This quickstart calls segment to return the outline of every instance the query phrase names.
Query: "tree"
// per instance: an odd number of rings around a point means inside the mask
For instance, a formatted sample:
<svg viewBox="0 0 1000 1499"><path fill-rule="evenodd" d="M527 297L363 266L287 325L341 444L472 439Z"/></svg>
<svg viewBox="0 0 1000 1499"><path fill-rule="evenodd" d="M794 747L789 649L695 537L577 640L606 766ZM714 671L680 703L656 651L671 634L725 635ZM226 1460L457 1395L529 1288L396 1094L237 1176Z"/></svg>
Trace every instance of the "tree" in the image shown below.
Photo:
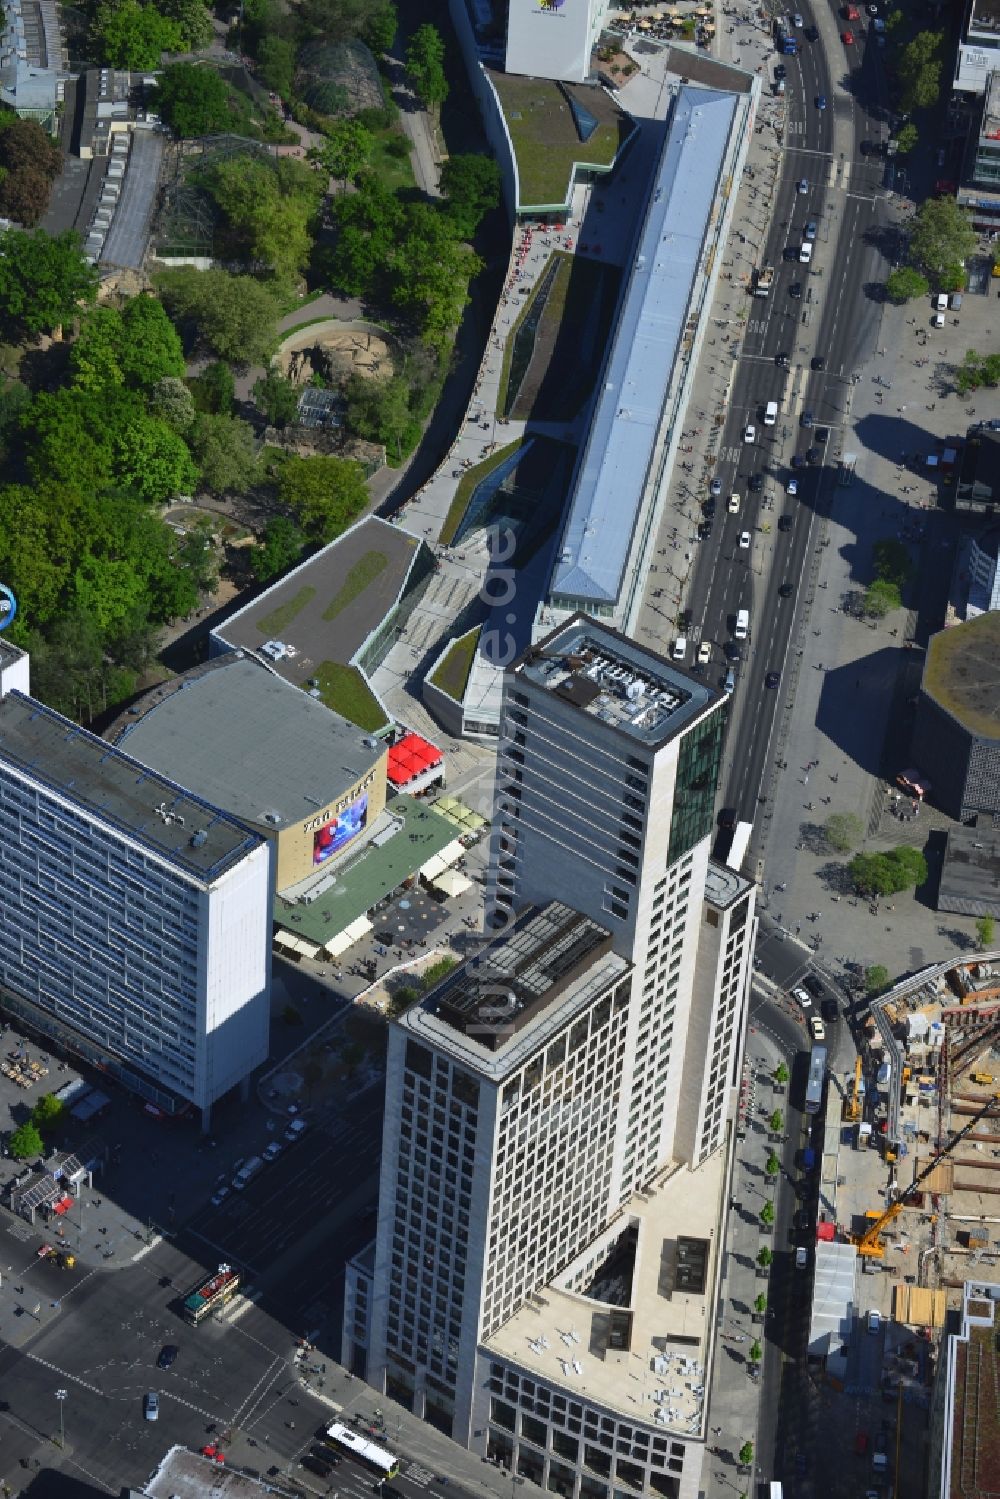
<svg viewBox="0 0 1000 1499"><path fill-rule="evenodd" d="M138 71L157 67L163 53L180 51L184 45L180 27L151 4L140 4L138 0L101 0L97 7L91 30L92 37L98 44L102 61L117 67Z"/></svg>
<svg viewBox="0 0 1000 1499"><path fill-rule="evenodd" d="M872 965L865 969L864 976L865 989L869 995L873 996L888 987L890 980L889 970L882 965Z"/></svg>
<svg viewBox="0 0 1000 1499"><path fill-rule="evenodd" d="M30 1121L26 1121L13 1131L8 1140L8 1148L11 1156L16 1160L22 1160L32 1157L41 1156L43 1149L43 1139L37 1127Z"/></svg>
<svg viewBox="0 0 1000 1499"><path fill-rule="evenodd" d="M375 146L375 137L365 126L355 119L337 119L324 128L325 142L312 153L327 173L343 183L344 190L369 165Z"/></svg>
<svg viewBox="0 0 1000 1499"><path fill-rule="evenodd" d="M491 157L475 154L461 154L449 157L440 171L440 187L447 200L446 211L458 237L467 239L471 238L485 214L500 203L502 177L498 163Z"/></svg>
<svg viewBox="0 0 1000 1499"><path fill-rule="evenodd" d="M55 1125L61 1118L65 1111L65 1103L50 1092L40 1096L35 1104L31 1114L31 1121L40 1132Z"/></svg>
<svg viewBox="0 0 1000 1499"><path fill-rule="evenodd" d="M885 896L925 883L928 873L926 860L919 850L906 845L900 845L888 851L856 854L847 867L857 892L867 896Z"/></svg>
<svg viewBox="0 0 1000 1499"><path fill-rule="evenodd" d="M897 76L900 92L900 105L904 113L909 113L916 109L932 107L937 101L940 89L944 33L919 32L902 50L897 65Z"/></svg>
<svg viewBox="0 0 1000 1499"><path fill-rule="evenodd" d="M398 462L419 440L421 424L411 410L409 385L403 375L394 375L387 380L355 375L348 380L345 392L347 401L347 422L352 431L367 440L384 443L390 458Z"/></svg>
<svg viewBox="0 0 1000 1499"><path fill-rule="evenodd" d="M955 378L956 387L962 395L982 387L994 388L1000 383L1000 354L982 356L973 350L967 350L963 363L957 370Z"/></svg>
<svg viewBox="0 0 1000 1499"><path fill-rule="evenodd" d="M232 413L235 402L235 381L229 365L221 361L214 361L205 366L201 374L191 379L190 389L195 409L199 411L227 415Z"/></svg>
<svg viewBox="0 0 1000 1499"><path fill-rule="evenodd" d="M70 364L74 384L81 389L106 392L116 386L146 390L164 377L180 378L186 372L181 340L161 304L151 296L142 295L129 300L121 311L109 306L97 307L89 312L71 349Z"/></svg>
<svg viewBox="0 0 1000 1499"><path fill-rule="evenodd" d="M168 66L161 75L155 96L157 108L163 119L183 138L191 138L224 131L230 118L229 91L223 78L210 66L180 62Z"/></svg>
<svg viewBox="0 0 1000 1499"><path fill-rule="evenodd" d="M62 152L37 121L8 117L0 121L0 214L32 228L43 215L48 205L52 184L62 169Z"/></svg>
<svg viewBox="0 0 1000 1499"><path fill-rule="evenodd" d="M261 541L251 552L250 564L255 577L261 582L268 582L299 560L305 544L305 538L301 530L288 517L276 516L268 519Z"/></svg>
<svg viewBox="0 0 1000 1499"><path fill-rule="evenodd" d="M761 1208L759 1216L763 1226L768 1227L772 1226L775 1218L775 1210L772 1202L766 1201Z"/></svg>
<svg viewBox="0 0 1000 1499"><path fill-rule="evenodd" d="M748 1358L751 1364L761 1364L763 1353L762 1347L759 1341L755 1340L751 1346L748 1354Z"/></svg>
<svg viewBox="0 0 1000 1499"><path fill-rule="evenodd" d="M977 238L968 213L960 207L954 198L942 196L925 199L915 215L910 237L910 254L915 264L929 276L936 278L947 269L967 259L975 250Z"/></svg>
<svg viewBox="0 0 1000 1499"><path fill-rule="evenodd" d="M896 140L898 154L906 155L915 149L919 142L919 133L915 124L911 121L903 125L897 133Z"/></svg>
<svg viewBox="0 0 1000 1499"><path fill-rule="evenodd" d="M449 88L444 69L445 46L440 33L431 23L424 23L414 31L407 46L406 57L406 67L408 78L421 104L428 110L438 110L448 96Z"/></svg>
<svg viewBox="0 0 1000 1499"><path fill-rule="evenodd" d="M362 180L356 193L341 195L334 203L332 213L338 233L330 264L333 284L348 295L361 296L368 292L389 263L393 248L403 234L403 207L391 192L373 176Z"/></svg>
<svg viewBox="0 0 1000 1499"><path fill-rule="evenodd" d="M777 1134L782 1131L784 1122L783 1118L783 1114L781 1110L776 1110L772 1112L769 1121L769 1128L772 1133Z"/></svg>
<svg viewBox="0 0 1000 1499"><path fill-rule="evenodd" d="M165 270L156 277L157 287L172 318L191 329L197 342L237 367L266 363L277 341L277 320L280 308L279 294L275 288L263 284L248 276L234 276L221 269L202 271L184 267Z"/></svg>
<svg viewBox="0 0 1000 1499"><path fill-rule="evenodd" d="M747 1467L753 1462L754 1449L753 1445L750 1441L746 1441L741 1447L738 1456L738 1460L741 1466Z"/></svg>
<svg viewBox="0 0 1000 1499"><path fill-rule="evenodd" d="M876 579L894 584L899 588L908 580L912 571L912 561L910 551L904 543L893 538L882 538L873 543L873 570Z"/></svg>
<svg viewBox="0 0 1000 1499"><path fill-rule="evenodd" d="M244 493L250 486L256 474L256 457L253 431L248 423L230 415L198 414L195 419L190 436L191 449L200 467L202 485L216 493Z"/></svg>
<svg viewBox="0 0 1000 1499"><path fill-rule="evenodd" d="M902 603L900 588L895 584L887 581L875 580L866 590L863 600L864 613L875 619L882 619L889 613L901 607Z"/></svg>
<svg viewBox="0 0 1000 1499"><path fill-rule="evenodd" d="M978 919L975 924L979 950L986 951L992 949L995 941L995 919L991 916L985 916Z"/></svg>
<svg viewBox="0 0 1000 1499"><path fill-rule="evenodd" d="M303 458L292 456L282 466L278 481L279 500L292 514L309 540L325 544L342 532L363 510L369 501L363 471L357 461L325 456Z"/></svg>
<svg viewBox="0 0 1000 1499"><path fill-rule="evenodd" d="M168 376L157 379L150 392L149 399L149 412L164 421L176 432L185 433L190 429L195 415L194 399L188 386L179 378Z"/></svg>
<svg viewBox="0 0 1000 1499"><path fill-rule="evenodd" d="M789 1069L785 1063L781 1060L776 1067L773 1074L773 1079L774 1083L780 1086L786 1085L789 1079Z"/></svg>
<svg viewBox="0 0 1000 1499"><path fill-rule="evenodd" d="M426 341L438 348L450 343L468 297L468 281L481 270L483 263L469 246L456 240L446 216L425 202L406 203L402 238L393 244L386 271L388 285L393 305L402 312L414 318Z"/></svg>
<svg viewBox="0 0 1000 1499"><path fill-rule="evenodd" d="M296 385L275 369L269 369L252 387L253 400L270 425L281 429L294 422L298 412L299 393Z"/></svg>
<svg viewBox="0 0 1000 1499"><path fill-rule="evenodd" d="M758 1253L756 1258L758 1266L763 1269L768 1268L772 1262L773 1256L772 1251L766 1246L762 1246Z"/></svg>
<svg viewBox="0 0 1000 1499"><path fill-rule="evenodd" d="M183 49L192 52L201 51L209 47L213 39L212 13L202 0L157 0L157 8L169 19L177 24Z"/></svg>
<svg viewBox="0 0 1000 1499"><path fill-rule="evenodd" d="M864 835L864 829L860 819L855 813L838 814L829 816L824 825L824 833L831 848L837 852L848 852L860 842Z"/></svg>
<svg viewBox="0 0 1000 1499"><path fill-rule="evenodd" d="M768 1154L765 1165L765 1172L767 1176L776 1177L779 1173L781 1168L779 1159L773 1151Z"/></svg>
<svg viewBox="0 0 1000 1499"><path fill-rule="evenodd" d="M258 68L259 75L266 85L285 99L292 95L296 53L294 44L284 38L272 34L264 37L257 50Z"/></svg>
<svg viewBox="0 0 1000 1499"><path fill-rule="evenodd" d="M17 338L25 332L34 335L51 332L76 313L80 305L93 301L96 295L97 273L83 258L79 236L70 230L53 237L40 230L29 232L10 230L0 236L0 320L9 336Z"/></svg>
<svg viewBox="0 0 1000 1499"><path fill-rule="evenodd" d="M889 275L886 282L886 292L890 300L898 305L927 296L930 288L926 277L913 267L901 266L893 270Z"/></svg>
<svg viewBox="0 0 1000 1499"><path fill-rule="evenodd" d="M273 161L241 157L222 161L205 173L202 180L226 219L234 238L234 251L254 265L271 271L278 279L295 280L308 262L313 244L309 226L316 213L323 191L321 180L305 163L289 158Z"/></svg>
<svg viewBox="0 0 1000 1499"><path fill-rule="evenodd" d="M763 1316L767 1308L767 1293L761 1292L756 1297L753 1304L754 1310L758 1316Z"/></svg>

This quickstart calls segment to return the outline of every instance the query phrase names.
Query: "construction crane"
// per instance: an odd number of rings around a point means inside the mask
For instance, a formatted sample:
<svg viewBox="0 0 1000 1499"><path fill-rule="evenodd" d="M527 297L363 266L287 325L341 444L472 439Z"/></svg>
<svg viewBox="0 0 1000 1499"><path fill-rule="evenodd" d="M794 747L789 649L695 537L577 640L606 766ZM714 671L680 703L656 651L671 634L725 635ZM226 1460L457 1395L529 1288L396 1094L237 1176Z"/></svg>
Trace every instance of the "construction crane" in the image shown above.
<svg viewBox="0 0 1000 1499"><path fill-rule="evenodd" d="M854 1078L850 1096L845 1099L843 1114L845 1121L855 1123L861 1118L861 1099L862 1059L859 1053L856 1059Z"/></svg>
<svg viewBox="0 0 1000 1499"><path fill-rule="evenodd" d="M992 1096L931 1160L926 1165L903 1192L881 1212L870 1212L865 1216L871 1220L861 1235L851 1235L851 1241L857 1246L859 1255L880 1259L884 1257L885 1250L880 1236L915 1196L921 1185L930 1175L936 1167L973 1129L978 1123L1000 1100L1000 1092Z"/></svg>

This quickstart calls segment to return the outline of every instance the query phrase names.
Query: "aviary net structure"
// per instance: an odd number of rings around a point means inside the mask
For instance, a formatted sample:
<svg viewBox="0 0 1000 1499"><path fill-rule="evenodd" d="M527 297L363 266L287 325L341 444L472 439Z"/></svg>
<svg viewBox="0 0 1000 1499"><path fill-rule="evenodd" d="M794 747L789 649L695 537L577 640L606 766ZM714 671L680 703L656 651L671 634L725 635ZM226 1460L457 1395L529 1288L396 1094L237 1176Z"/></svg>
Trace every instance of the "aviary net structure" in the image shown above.
<svg viewBox="0 0 1000 1499"><path fill-rule="evenodd" d="M310 107L320 113L329 115L354 114L365 109L382 109L384 101L378 69L373 55L363 43L356 41L308 44L300 51L296 81L296 91Z"/></svg>
<svg viewBox="0 0 1000 1499"><path fill-rule="evenodd" d="M213 255L219 214L212 197L198 182L198 174L223 161L245 155L275 157L275 147L240 136L227 134L181 142L175 147L164 169L164 182L152 238L155 255L160 258Z"/></svg>

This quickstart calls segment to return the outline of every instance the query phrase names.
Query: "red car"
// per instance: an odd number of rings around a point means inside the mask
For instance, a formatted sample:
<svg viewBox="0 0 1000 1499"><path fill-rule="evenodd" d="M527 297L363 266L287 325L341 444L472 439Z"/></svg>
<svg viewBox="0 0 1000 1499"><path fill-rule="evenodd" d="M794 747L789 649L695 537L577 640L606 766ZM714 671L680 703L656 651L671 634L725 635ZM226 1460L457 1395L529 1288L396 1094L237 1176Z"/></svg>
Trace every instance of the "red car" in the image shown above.
<svg viewBox="0 0 1000 1499"><path fill-rule="evenodd" d="M849 30L846 30L841 33L841 39L844 44L849 46L854 44L855 38L853 32Z"/></svg>

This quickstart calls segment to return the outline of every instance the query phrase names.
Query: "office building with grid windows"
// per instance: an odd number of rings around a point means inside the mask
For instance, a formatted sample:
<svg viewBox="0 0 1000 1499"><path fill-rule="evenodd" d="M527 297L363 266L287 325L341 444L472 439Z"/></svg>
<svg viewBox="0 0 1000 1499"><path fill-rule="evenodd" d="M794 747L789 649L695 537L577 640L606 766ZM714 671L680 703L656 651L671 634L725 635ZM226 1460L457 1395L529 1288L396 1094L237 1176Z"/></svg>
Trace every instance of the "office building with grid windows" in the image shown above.
<svg viewBox="0 0 1000 1499"><path fill-rule="evenodd" d="M391 1026L377 1240L348 1267L342 1358L353 1371L450 1433L456 1441L570 1499L621 1499L644 1492L685 1499L697 1494L705 1440L734 1091L742 1049L754 930L754 886L708 856L726 701L704 683L593 620L577 615L513 664L506 675L484 948Z"/></svg>
<svg viewBox="0 0 1000 1499"><path fill-rule="evenodd" d="M272 863L266 838L16 689L0 699L0 1005L42 1034L99 1066L167 1113L195 1105L207 1126L210 1105L249 1075L268 1055Z"/></svg>

